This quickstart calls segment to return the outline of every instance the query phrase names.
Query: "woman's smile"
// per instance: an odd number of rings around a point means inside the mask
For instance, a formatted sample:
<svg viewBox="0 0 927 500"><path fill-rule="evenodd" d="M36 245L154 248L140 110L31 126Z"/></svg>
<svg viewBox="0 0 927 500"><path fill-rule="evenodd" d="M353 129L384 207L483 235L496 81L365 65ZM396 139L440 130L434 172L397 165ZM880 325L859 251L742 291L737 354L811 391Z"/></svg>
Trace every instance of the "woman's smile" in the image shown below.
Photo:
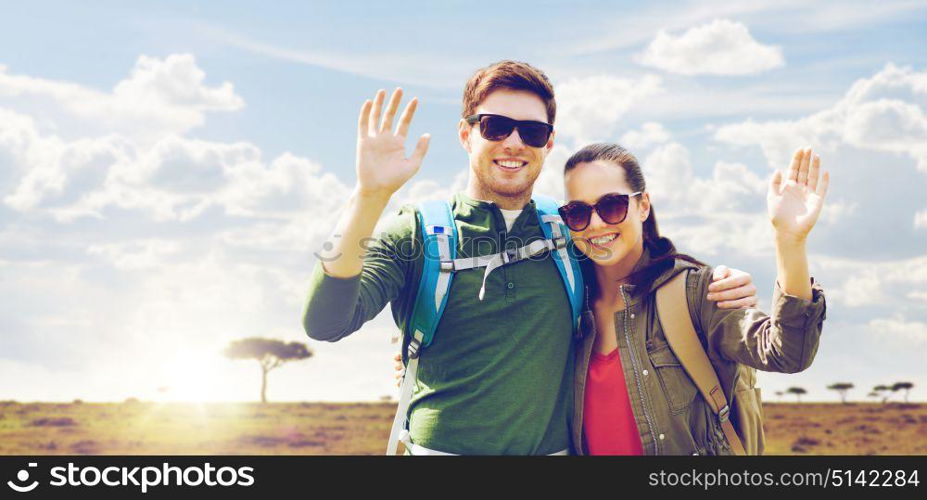
<svg viewBox="0 0 927 500"><path fill-rule="evenodd" d="M591 237L588 240L593 246L602 249L607 249L617 240L621 233L613 232L602 235Z"/></svg>

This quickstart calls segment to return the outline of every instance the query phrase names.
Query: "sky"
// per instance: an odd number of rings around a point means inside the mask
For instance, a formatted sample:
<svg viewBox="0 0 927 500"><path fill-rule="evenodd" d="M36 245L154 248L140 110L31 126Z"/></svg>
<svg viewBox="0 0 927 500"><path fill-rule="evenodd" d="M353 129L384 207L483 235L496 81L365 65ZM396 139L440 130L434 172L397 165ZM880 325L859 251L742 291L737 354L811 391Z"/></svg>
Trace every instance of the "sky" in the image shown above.
<svg viewBox="0 0 927 500"><path fill-rule="evenodd" d="M550 75L557 97L556 141L535 190L561 198L563 162L589 141L619 142L640 158L662 230L682 250L714 265L724 264L751 272L759 290L760 306L769 309L775 275L772 233L765 211L766 183L798 147L814 147L832 178L824 211L808 242L811 273L827 293L827 319L815 363L799 375L759 374L765 399L794 385L807 389L806 400L837 401L827 384L854 382L849 400L865 400L873 385L912 381L911 400L927 400L927 44L927 1L730 2L393 2L4 2L0 32L0 398L24 401L119 401L131 397L148 400L250 401L259 398L260 372L257 362L228 360L220 353L233 340L256 335L307 343L315 355L269 373L268 399L272 401L373 400L396 393L392 377L395 327L388 310L340 343L308 340L299 321L315 258L354 185L354 153L358 107L378 90L400 87L420 101L408 144L427 131L433 139L420 172L393 198L389 211L420 199L448 197L466 183L467 157L455 139L463 84L476 69L503 58L527 61Z"/></svg>

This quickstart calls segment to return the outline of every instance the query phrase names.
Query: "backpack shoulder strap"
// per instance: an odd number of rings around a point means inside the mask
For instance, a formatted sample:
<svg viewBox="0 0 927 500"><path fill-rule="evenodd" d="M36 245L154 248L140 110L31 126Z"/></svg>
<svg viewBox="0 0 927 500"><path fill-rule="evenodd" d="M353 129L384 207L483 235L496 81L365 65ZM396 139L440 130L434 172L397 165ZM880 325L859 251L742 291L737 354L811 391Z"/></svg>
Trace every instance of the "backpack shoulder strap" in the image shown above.
<svg viewBox="0 0 927 500"><path fill-rule="evenodd" d="M421 277L411 316L406 325L406 331L411 337L404 356L407 363L403 379L398 403L387 446L387 455L395 455L398 450L398 444L401 440L409 447L407 424L409 407L414 384L417 379L417 366L421 350L429 345L433 340L436 328L446 305L448 292L452 282L457 245L457 231L450 205L444 201L426 201L417 205L417 220L422 233L423 245L423 264Z"/></svg>
<svg viewBox="0 0 927 500"><path fill-rule="evenodd" d="M656 293L657 313L666 338L673 352L694 382L714 413L718 416L722 429L736 455L745 455L742 443L735 431L730 419L730 409L716 372L699 340L689 313L686 291L686 279L688 272L681 272L660 287Z"/></svg>
<svg viewBox="0 0 927 500"><path fill-rule="evenodd" d="M423 262L422 273L411 318L407 330L411 338L409 353L409 357L416 357L418 349L426 347L432 342L436 328L445 307L454 271L453 262L456 257L457 243L457 230L449 204L445 201L433 200L418 204L417 216L423 239Z"/></svg>
<svg viewBox="0 0 927 500"><path fill-rule="evenodd" d="M562 221L558 211L559 204L553 198L537 195L533 198L541 227L547 239L553 241L554 247L551 254L560 274L571 304L574 333L576 333L584 299L584 286L582 274L579 264L569 251L569 247L572 243L569 230Z"/></svg>

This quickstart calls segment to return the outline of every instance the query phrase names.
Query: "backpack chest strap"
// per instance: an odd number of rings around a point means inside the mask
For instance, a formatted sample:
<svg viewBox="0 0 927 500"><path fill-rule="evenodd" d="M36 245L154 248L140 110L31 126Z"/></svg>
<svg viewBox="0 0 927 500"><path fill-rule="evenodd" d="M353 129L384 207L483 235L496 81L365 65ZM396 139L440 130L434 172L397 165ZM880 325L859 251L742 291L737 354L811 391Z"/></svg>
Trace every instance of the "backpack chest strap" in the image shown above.
<svg viewBox="0 0 927 500"><path fill-rule="evenodd" d="M503 266L521 261L548 251L554 251L558 249L558 245L552 240L544 240L536 240L529 244L516 249L508 249L499 253L469 258L461 258L442 263L442 267L447 267L454 272L458 271L481 268L485 267L482 284L479 294L479 300L484 300L486 282L491 272Z"/></svg>

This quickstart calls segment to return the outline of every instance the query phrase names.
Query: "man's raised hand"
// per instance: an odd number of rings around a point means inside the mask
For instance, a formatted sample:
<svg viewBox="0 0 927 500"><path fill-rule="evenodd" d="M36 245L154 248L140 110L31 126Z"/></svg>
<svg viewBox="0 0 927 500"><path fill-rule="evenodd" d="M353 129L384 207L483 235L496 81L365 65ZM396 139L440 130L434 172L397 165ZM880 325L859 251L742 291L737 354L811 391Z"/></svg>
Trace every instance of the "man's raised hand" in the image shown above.
<svg viewBox="0 0 927 500"><path fill-rule="evenodd" d="M404 144L410 124L418 103L417 98L413 98L406 106L394 132L393 121L402 98L402 90L398 87L391 97L381 121L381 110L386 94L385 90L378 91L373 101L369 100L365 101L359 115L356 165L359 189L362 193L389 197L395 192L417 172L427 151L430 138L429 134L422 135L410 157L406 157Z"/></svg>

